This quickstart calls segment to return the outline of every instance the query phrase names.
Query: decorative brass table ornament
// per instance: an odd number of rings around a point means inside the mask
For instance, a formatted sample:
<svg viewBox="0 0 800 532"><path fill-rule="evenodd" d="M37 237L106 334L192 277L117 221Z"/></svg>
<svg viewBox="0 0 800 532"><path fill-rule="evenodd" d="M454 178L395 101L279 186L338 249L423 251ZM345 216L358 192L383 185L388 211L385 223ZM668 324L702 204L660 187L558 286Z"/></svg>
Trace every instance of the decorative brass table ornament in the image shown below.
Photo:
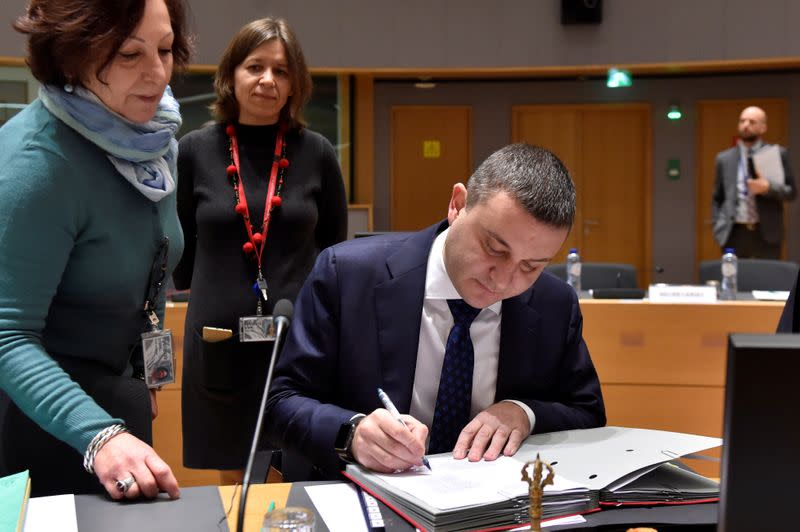
<svg viewBox="0 0 800 532"><path fill-rule="evenodd" d="M521 471L522 475L522 481L529 483L529 489L530 505L529 512L531 521L530 526L530 530L534 532L541 532L542 504L542 498L544 487L548 485L552 485L555 474L553 468L549 463L541 461L538 452L536 459L525 463ZM542 475L543 465L548 471L548 476L542 481ZM533 465L533 478L530 477L527 470L530 465Z"/></svg>

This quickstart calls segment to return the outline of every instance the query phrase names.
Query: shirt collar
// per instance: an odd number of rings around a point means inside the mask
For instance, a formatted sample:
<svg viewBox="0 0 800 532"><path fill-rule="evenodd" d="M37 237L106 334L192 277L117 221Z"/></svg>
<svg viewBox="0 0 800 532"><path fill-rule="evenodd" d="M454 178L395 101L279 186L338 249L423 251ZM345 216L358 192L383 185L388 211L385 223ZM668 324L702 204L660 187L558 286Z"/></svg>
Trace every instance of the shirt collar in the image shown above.
<svg viewBox="0 0 800 532"><path fill-rule="evenodd" d="M759 140L755 141L749 149L754 153L761 149L765 144L762 139L757 139ZM748 149L740 139L738 143L741 155L747 156Z"/></svg>
<svg viewBox="0 0 800 532"><path fill-rule="evenodd" d="M449 228L441 232L435 239L431 248L428 260L426 274L425 299L459 299L461 298L447 273L444 262L444 250L446 237L449 231ZM502 300L486 307L499 316L502 308Z"/></svg>

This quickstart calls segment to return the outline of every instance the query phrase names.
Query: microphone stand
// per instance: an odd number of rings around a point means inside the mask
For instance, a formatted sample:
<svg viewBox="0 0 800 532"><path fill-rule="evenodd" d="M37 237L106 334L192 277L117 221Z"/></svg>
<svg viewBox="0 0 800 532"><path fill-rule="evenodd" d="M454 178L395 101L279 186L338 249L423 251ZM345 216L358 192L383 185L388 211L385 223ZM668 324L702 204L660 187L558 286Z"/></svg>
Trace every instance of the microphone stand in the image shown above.
<svg viewBox="0 0 800 532"><path fill-rule="evenodd" d="M260 406L254 434L246 466L242 484L242 489L239 503L237 523L237 532L242 532L245 513L245 509L255 455L259 444L265 410L269 393L274 367L281 344L282 338L289 326L289 319L284 315L275 315L276 329L276 334L263 393ZM292 306L290 302L286 300L280 300L275 306L276 311L282 303L288 303L288 311L281 314L291 314Z"/></svg>

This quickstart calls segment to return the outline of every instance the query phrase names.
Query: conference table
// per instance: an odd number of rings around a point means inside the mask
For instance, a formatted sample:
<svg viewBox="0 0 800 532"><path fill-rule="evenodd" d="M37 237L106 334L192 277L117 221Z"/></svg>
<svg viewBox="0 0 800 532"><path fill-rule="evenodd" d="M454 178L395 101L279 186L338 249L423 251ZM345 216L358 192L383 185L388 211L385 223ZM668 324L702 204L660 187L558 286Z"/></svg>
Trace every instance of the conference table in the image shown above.
<svg viewBox="0 0 800 532"><path fill-rule="evenodd" d="M153 500L141 500L130 502L117 502L104 495L75 495L75 506L78 532L140 532L144 530L151 532L218 532L227 530L236 531L239 498L242 486L196 486L182 487L180 499L171 500L164 494ZM275 502L275 508L286 507L292 487L291 483L251 484L246 505L244 528L246 532L260 532L263 518L271 503ZM326 530L323 525L318 531Z"/></svg>
<svg viewBox="0 0 800 532"><path fill-rule="evenodd" d="M254 484L249 487L243 531L248 532L260 532L263 518L271 503L274 502L276 508L285 507L288 499L292 484L288 483L272 483L268 484ZM231 531L236 530L238 518L238 509L241 487L227 486L220 486L218 490L226 513L228 526Z"/></svg>
<svg viewBox="0 0 800 532"><path fill-rule="evenodd" d="M205 486L184 488L180 499L171 502L164 494L155 500L128 503L112 501L109 497L97 495L79 495L74 498L79 532L142 532L219 532L236 531L240 488L232 486ZM608 509L584 515L586 523L553 526L546 529L555 531L600 529L605 530L625 530L629 527L652 524L672 530L690 530L694 532L714 532L716 525L718 504L713 503L694 505ZM273 484L255 484L250 487L243 530L247 532L260 532L264 516L272 502L277 509L289 505L313 508L304 488L311 483L277 483ZM384 519L386 532L414 532L415 528L383 505L380 510ZM328 525L317 514L315 532L328 532Z"/></svg>
<svg viewBox="0 0 800 532"><path fill-rule="evenodd" d="M746 300L696 304L656 303L645 300L608 300L580 299L583 318L583 334L600 378L610 425L658 429L718 436L722 436L727 340L729 333L771 333L776 328L784 303ZM237 501L230 486L207 486L211 484L222 484L218 472L190 470L181 467L180 406L180 372L186 303L169 303L166 315L167 327L172 329L175 338L179 380L159 393L160 414L154 425L155 448L172 466L187 496L194 490L217 490L219 503L227 512L227 525L235 531ZM288 499L292 484L261 484L250 487L245 530L257 532L270 501L281 507ZM690 466L706 476L720 477L719 463L704 461L686 461ZM712 457L719 457L719 449L710 453Z"/></svg>
<svg viewBox="0 0 800 532"><path fill-rule="evenodd" d="M655 303L644 300L605 300L581 299L580 304L584 319L584 337L600 378L609 425L676 431L716 437L722 437L728 336L732 333L771 333L775 331L784 303L772 301L741 300L698 304ZM686 462L700 473L710 477L720 477L719 463L695 460ZM720 449L702 453L718 459Z"/></svg>
<svg viewBox="0 0 800 532"><path fill-rule="evenodd" d="M580 299L583 318L583 334L600 378L609 425L676 431L722 437L727 341L729 333L769 333L775 331L784 303L748 299L697 304L655 303L644 300L614 300ZM173 331L176 349L178 382L159 392L159 416L154 423L154 447L171 466L183 486L194 486L225 483L216 471L189 470L182 467L180 423L180 380L186 303L168 303L165 325ZM689 461L689 465L706 476L720 477L719 463L704 461ZM711 457L719 458L717 450L709 453Z"/></svg>

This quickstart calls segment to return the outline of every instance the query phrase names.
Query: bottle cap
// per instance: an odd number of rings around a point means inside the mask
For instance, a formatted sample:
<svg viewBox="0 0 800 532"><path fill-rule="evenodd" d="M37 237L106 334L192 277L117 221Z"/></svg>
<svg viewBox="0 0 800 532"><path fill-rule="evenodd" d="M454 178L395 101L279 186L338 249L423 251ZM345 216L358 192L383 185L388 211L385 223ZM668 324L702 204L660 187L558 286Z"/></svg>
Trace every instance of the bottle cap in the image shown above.
<svg viewBox="0 0 800 532"><path fill-rule="evenodd" d="M724 253L735 253L735 249L730 247L724 249Z"/></svg>
<svg viewBox="0 0 800 532"><path fill-rule="evenodd" d="M577 248L570 248L569 253L577 253Z"/></svg>

